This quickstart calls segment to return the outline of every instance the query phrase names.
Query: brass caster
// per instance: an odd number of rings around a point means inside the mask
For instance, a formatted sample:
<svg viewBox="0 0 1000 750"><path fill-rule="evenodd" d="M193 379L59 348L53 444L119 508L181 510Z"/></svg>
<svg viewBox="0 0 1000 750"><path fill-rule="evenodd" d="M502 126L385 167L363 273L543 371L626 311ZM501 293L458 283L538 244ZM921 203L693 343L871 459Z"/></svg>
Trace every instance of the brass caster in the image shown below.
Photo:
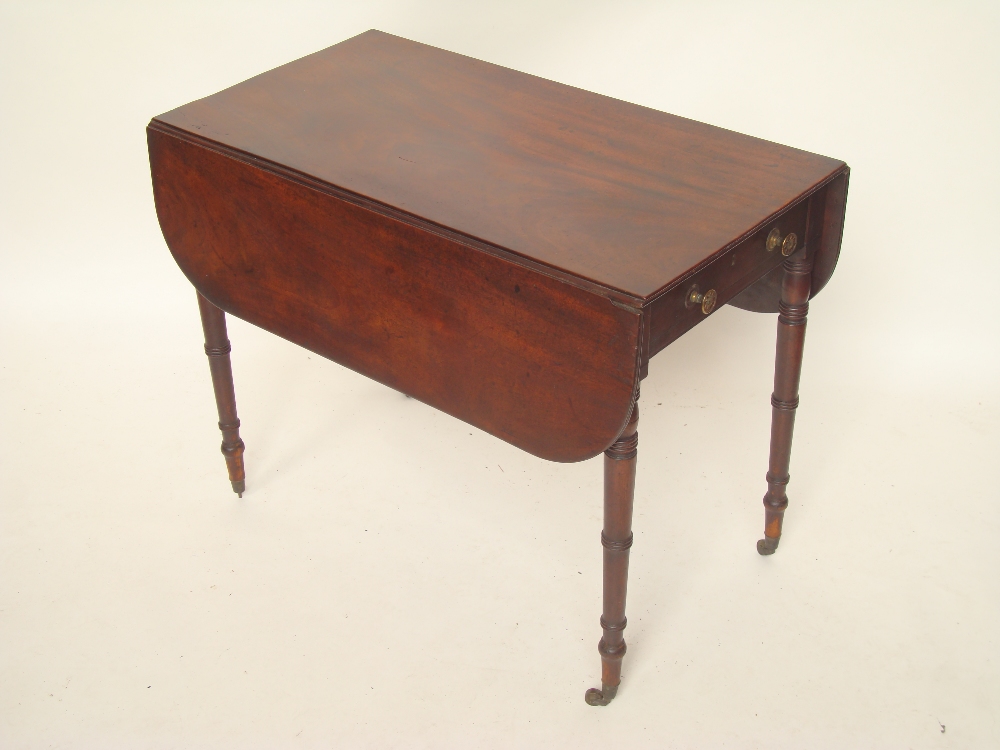
<svg viewBox="0 0 1000 750"><path fill-rule="evenodd" d="M757 541L757 550L760 555L765 556L774 554L779 544L780 538L773 538L766 537Z"/></svg>
<svg viewBox="0 0 1000 750"><path fill-rule="evenodd" d="M242 498L242 495L246 488L245 485L245 480L241 480L237 481L230 481L234 492L237 493L240 498Z"/></svg>
<svg viewBox="0 0 1000 750"><path fill-rule="evenodd" d="M616 695L618 688L617 684L614 686L602 685L602 690L591 688L586 691L585 698L587 704L593 706L606 706L613 700Z"/></svg>

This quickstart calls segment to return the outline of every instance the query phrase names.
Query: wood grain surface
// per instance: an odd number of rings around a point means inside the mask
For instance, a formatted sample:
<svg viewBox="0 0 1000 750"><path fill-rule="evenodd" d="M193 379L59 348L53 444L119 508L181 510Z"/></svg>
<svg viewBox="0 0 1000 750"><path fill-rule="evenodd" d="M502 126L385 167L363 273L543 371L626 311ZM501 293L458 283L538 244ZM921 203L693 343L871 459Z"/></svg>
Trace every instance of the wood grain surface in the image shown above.
<svg viewBox="0 0 1000 750"><path fill-rule="evenodd" d="M179 266L202 295L214 305L474 425L533 454L555 461L579 461L599 454L615 441L628 420L639 378L642 314L603 296L291 180L151 127L148 139L156 207L163 234Z"/></svg>
<svg viewBox="0 0 1000 750"><path fill-rule="evenodd" d="M777 214L844 171L842 162L584 91L379 32L370 31L158 117L156 121L323 182L596 285L645 302L730 245L753 233Z"/></svg>
<svg viewBox="0 0 1000 750"><path fill-rule="evenodd" d="M810 282L810 298L814 298L831 278L839 258L845 217L849 175L849 170L845 168L836 178L808 198L808 219L805 237L806 252L813 260ZM775 266L768 273L731 300L729 304L754 312L771 313L778 312L782 293L784 270L782 266Z"/></svg>

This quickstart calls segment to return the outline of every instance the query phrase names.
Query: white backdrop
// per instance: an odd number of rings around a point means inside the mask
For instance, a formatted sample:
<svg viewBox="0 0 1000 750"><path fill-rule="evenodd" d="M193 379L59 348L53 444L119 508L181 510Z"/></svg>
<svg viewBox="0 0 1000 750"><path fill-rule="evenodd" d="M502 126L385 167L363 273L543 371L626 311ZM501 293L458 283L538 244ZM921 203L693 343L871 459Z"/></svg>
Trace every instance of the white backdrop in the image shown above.
<svg viewBox="0 0 1000 750"><path fill-rule="evenodd" d="M1000 12L996 3L386 2L0 3L0 221L0 743L5 747L605 747L618 740L639 747L995 747L999 744L1000 500L995 471L998 442L997 171ZM775 319L726 308L654 359L644 386L624 683L618 699L605 710L585 706L582 693L599 680L601 461L551 465L239 321L230 321L237 394L247 449L248 493L237 501L226 480L193 292L168 255L153 212L144 133L148 118L372 27L596 92L846 160L852 172L841 266L811 309L785 535L775 557L759 559Z"/></svg>

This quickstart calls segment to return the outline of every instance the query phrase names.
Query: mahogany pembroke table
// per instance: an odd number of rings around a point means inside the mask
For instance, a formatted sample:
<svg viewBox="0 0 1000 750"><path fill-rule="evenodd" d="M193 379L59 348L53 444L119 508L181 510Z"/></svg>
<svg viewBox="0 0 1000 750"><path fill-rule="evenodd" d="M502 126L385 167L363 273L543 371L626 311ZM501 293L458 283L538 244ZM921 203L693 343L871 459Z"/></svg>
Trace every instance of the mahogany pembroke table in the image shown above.
<svg viewBox="0 0 1000 750"><path fill-rule="evenodd" d="M543 459L577 462L604 454L602 687L587 691L587 703L607 706L620 685L636 458L639 386L652 357L724 304L778 315L770 452L761 555L773 554L780 540L808 302L830 279L840 252L849 170L843 162L601 96L372 30L155 118L146 128L156 209L166 244L197 292L223 437L222 448L233 489L242 496L245 477L225 319L226 311L454 416Z"/></svg>

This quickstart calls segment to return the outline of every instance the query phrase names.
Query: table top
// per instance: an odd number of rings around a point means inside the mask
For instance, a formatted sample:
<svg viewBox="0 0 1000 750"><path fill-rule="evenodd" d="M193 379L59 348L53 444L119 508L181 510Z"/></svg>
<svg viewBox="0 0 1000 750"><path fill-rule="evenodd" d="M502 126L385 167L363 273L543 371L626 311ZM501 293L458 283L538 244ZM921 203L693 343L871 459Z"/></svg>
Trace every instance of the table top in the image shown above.
<svg viewBox="0 0 1000 750"><path fill-rule="evenodd" d="M727 303L761 311L776 311L784 255L803 252L813 258L813 293L824 285L838 258L849 170L844 163L612 99L372 31L152 119L147 130L153 193L163 235L179 267L202 295L219 308L444 411L544 459L575 462L600 454L623 432L651 357Z"/></svg>
<svg viewBox="0 0 1000 750"><path fill-rule="evenodd" d="M644 301L765 222L845 168L843 162L584 91L373 30L156 117L156 121L346 191L582 280Z"/></svg>

